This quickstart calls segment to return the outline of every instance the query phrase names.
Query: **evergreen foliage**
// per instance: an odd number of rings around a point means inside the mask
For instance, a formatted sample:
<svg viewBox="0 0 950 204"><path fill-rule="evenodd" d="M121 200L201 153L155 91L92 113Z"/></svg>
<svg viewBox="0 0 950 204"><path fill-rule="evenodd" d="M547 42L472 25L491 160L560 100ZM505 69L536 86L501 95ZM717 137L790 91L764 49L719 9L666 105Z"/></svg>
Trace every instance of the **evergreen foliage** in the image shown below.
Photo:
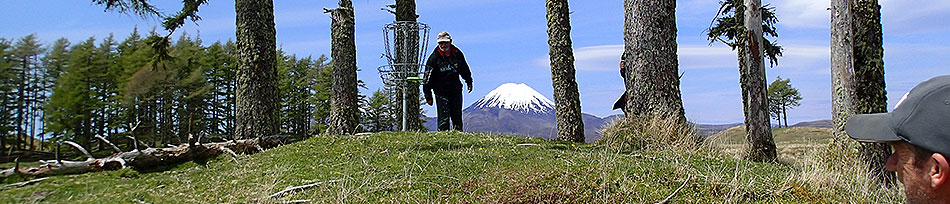
<svg viewBox="0 0 950 204"><path fill-rule="evenodd" d="M328 84L316 85L322 82L329 82L329 75L319 73L325 70L328 65L328 61L327 57L322 55L314 60L311 56L299 59L294 55L288 56L281 54L281 58L278 62L278 73L281 77L279 83L281 107L281 132L301 138L305 138L319 133L323 130L312 120L316 115L318 107L327 106L311 102L311 98L316 98L319 91L328 92L329 90L319 90L316 88L328 88ZM329 94L323 94L325 97Z"/></svg>
<svg viewBox="0 0 950 204"><path fill-rule="evenodd" d="M94 151L104 148L94 137L100 134L124 148L131 146L130 135L153 146L201 141L220 141L234 138L237 47L233 41L211 43L205 46L201 39L183 34L165 48L170 58L160 58L152 43L154 39L162 37L154 31L142 36L137 28L126 38L119 41L110 36L103 39L89 38L71 45L64 37L45 47L32 35L14 40L0 39L0 136L0 149L42 147L41 144L28 144L35 138L46 142L74 141ZM279 112L281 133L303 138L325 131L329 115L329 101L332 69L326 56L298 58L281 52L278 57L277 68L283 79L279 83L281 108Z"/></svg>
<svg viewBox="0 0 950 204"><path fill-rule="evenodd" d="M720 7L707 33L707 39L712 43L719 41L737 51L740 85L742 92L742 99L748 140L752 146L747 153L750 160L757 161L773 161L776 157L775 147L770 130L769 109L764 65L763 58L768 58L770 66L777 66L777 57L781 56L782 48L764 36L778 37L774 24L778 21L774 13L774 8L767 5L761 5L761 0L726 0L720 2ZM750 15L755 12L761 15ZM747 9L747 5L752 7Z"/></svg>
<svg viewBox="0 0 950 204"><path fill-rule="evenodd" d="M9 145L11 141L8 141L8 138L12 138L11 131L15 130L15 123L13 123L16 109L15 103L16 99L14 96L16 85L16 79L13 67L13 48L10 41L4 38L0 38L0 150L4 150L6 149L5 145Z"/></svg>
<svg viewBox="0 0 950 204"><path fill-rule="evenodd" d="M364 102L362 106L364 123L363 125L367 131L373 132L390 131L396 130L397 126L399 126L399 118L401 114L401 110L391 95L380 90L376 90L368 100Z"/></svg>
<svg viewBox="0 0 950 204"><path fill-rule="evenodd" d="M788 128L787 115L787 110L796 107L800 105L799 101L803 99L797 89L793 88L790 83L790 79L782 79L779 75L777 79L770 84L767 91L769 102L769 111L771 116L778 121L781 126L784 118L784 126Z"/></svg>

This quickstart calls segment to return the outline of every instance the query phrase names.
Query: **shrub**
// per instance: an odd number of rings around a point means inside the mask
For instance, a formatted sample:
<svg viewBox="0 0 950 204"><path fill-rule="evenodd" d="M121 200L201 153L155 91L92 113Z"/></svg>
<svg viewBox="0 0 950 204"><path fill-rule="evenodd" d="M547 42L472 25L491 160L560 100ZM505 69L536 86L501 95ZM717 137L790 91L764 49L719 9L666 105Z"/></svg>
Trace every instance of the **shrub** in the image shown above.
<svg viewBox="0 0 950 204"><path fill-rule="evenodd" d="M670 117L669 114L655 114L644 116L631 116L620 119L615 122L604 127L601 131L602 138L596 144L600 146L621 151L629 151L652 150L690 151L699 149L701 143L701 139L695 135L695 128L691 125L683 122L674 117Z"/></svg>

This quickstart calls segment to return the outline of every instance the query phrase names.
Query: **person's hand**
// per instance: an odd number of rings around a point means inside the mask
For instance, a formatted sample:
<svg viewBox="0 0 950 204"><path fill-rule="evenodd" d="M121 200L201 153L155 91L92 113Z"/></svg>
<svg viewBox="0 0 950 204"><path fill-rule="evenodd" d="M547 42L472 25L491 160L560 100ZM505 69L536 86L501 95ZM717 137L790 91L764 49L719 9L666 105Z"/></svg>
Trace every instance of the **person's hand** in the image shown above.
<svg viewBox="0 0 950 204"><path fill-rule="evenodd" d="M471 93L473 88L472 85L472 83L471 82L467 82L466 85L467 85L468 93Z"/></svg>
<svg viewBox="0 0 950 204"><path fill-rule="evenodd" d="M433 105L433 101L431 99L427 99L426 102L429 106L432 106Z"/></svg>

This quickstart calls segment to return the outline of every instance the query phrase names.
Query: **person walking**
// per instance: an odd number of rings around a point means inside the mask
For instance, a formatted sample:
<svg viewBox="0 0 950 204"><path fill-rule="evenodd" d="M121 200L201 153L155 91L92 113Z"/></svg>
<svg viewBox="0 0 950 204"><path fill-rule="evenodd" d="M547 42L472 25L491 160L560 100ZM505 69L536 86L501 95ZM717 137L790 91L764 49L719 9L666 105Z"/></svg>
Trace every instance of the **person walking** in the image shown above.
<svg viewBox="0 0 950 204"><path fill-rule="evenodd" d="M461 111L462 109L462 85L458 78L461 77L464 81L470 94L472 90L472 81L471 72L462 52L452 44L452 38L448 32L442 31L437 36L437 40L438 46L430 55L426 63L425 72L427 76L423 85L423 90L427 104L431 106L433 103L432 93L434 90L437 107L437 122L439 131L444 131L449 130L451 121L451 128L462 132L463 128Z"/></svg>
<svg viewBox="0 0 950 204"><path fill-rule="evenodd" d="M904 186L907 203L950 203L950 162L948 158L950 154L950 110L950 75L936 77L921 83L910 90L895 106L894 110L888 113L862 114L852 116L846 121L845 130L852 139L865 142L889 143L892 147L893 151L886 163L886 170L897 173L898 179Z"/></svg>

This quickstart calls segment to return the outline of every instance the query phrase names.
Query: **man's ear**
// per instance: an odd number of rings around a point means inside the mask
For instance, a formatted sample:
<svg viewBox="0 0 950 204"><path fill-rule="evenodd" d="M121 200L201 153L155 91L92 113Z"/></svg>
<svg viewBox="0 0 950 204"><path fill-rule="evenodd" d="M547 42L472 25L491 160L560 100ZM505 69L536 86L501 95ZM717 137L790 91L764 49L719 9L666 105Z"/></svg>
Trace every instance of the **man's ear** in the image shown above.
<svg viewBox="0 0 950 204"><path fill-rule="evenodd" d="M945 184L950 178L950 163L949 165L946 157L940 153L932 153L931 158L934 163L934 165L930 172L929 171L932 181L932 185L934 188L938 188Z"/></svg>

